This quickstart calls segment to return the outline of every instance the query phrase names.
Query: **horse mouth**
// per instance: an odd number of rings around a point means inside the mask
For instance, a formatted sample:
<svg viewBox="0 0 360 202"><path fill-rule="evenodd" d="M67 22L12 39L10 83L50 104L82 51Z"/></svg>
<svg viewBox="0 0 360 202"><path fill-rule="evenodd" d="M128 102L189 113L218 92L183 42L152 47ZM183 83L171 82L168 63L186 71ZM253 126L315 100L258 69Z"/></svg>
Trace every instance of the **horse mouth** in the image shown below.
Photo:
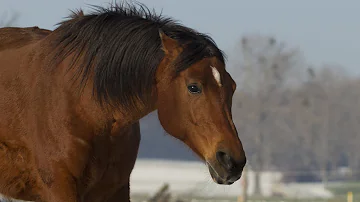
<svg viewBox="0 0 360 202"><path fill-rule="evenodd" d="M214 168L209 162L206 162L206 164L209 170L209 172L214 182L221 185L231 185L239 179L240 179L240 177L238 178L229 178L231 179L224 177L222 177Z"/></svg>

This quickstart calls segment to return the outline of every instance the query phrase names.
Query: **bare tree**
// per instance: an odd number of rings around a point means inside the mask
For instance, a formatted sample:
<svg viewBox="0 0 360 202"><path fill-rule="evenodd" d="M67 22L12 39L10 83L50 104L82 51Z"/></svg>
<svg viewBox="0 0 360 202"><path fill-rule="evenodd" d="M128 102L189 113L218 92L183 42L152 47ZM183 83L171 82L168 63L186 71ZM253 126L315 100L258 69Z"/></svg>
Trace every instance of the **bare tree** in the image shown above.
<svg viewBox="0 0 360 202"><path fill-rule="evenodd" d="M237 99L235 106L242 104L244 108L253 110L249 113L245 113L240 110L235 110L235 116L245 114L249 115L246 127L253 126L247 132L251 133L250 141L252 141L254 146L253 152L250 156L250 163L252 168L255 172L255 194L261 194L260 181L260 172L271 165L272 157L272 149L274 144L271 144L271 134L275 132L273 125L278 123L274 123L276 114L281 102L280 98L283 91L290 85L296 84L296 77L289 79L297 71L294 71L298 64L299 52L295 49L286 49L285 43L277 42L273 37L255 36L245 37L241 40L241 45L242 61L239 61L240 65L236 74L240 84L242 91L252 95L250 102L246 102L245 97ZM243 125L244 121L243 118L238 117L239 123Z"/></svg>
<svg viewBox="0 0 360 202"><path fill-rule="evenodd" d="M341 166L349 167L352 172L348 179L360 179L360 154L357 146L360 141L360 110L359 106L360 102L360 79L349 75L342 69L337 66L327 65L320 67L309 67L298 50L294 49L286 49L285 45L270 37L258 36L250 36L242 39L237 52L241 57L237 56L236 61L230 69L239 87L234 96L233 114L235 123L244 145L249 161L249 168L256 172L255 193L261 194L259 173L265 170L275 170L284 172L284 181L307 181L322 180L325 184L330 179L336 179L345 178L336 171Z"/></svg>

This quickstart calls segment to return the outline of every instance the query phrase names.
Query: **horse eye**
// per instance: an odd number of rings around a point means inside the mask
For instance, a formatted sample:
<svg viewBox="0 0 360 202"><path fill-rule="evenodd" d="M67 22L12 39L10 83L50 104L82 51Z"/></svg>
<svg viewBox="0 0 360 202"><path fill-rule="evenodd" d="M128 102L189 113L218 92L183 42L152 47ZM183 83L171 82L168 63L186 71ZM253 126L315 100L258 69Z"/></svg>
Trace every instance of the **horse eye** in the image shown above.
<svg viewBox="0 0 360 202"><path fill-rule="evenodd" d="M189 92L193 94L197 94L201 93L201 89L195 84L192 84L188 86L188 88Z"/></svg>

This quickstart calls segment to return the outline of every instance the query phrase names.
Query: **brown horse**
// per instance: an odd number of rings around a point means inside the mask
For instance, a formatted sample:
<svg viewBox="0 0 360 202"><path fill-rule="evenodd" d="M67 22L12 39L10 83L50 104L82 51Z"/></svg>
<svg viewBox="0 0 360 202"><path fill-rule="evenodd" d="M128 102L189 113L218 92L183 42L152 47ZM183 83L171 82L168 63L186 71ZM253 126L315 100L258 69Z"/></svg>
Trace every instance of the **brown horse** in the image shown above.
<svg viewBox="0 0 360 202"><path fill-rule="evenodd" d="M98 7L90 14L75 13L69 20L62 22L56 30L52 31L35 28L0 28L0 193L10 197L25 200L56 202L118 202L129 201L129 180L137 155L140 140L139 119L158 109L158 117L164 129L171 135L188 145L207 165L214 182L221 184L232 184L240 178L246 159L242 145L233 122L231 113L232 97L236 84L225 69L225 63L223 55L211 38L184 26L174 21L151 12L143 5L111 5L108 9Z"/></svg>

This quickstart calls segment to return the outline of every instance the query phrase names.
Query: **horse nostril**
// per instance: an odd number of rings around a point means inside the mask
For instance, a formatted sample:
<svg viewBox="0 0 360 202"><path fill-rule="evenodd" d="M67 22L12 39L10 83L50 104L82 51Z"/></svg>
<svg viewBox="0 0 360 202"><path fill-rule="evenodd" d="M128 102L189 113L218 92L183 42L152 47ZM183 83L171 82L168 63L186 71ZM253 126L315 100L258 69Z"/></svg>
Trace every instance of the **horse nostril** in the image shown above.
<svg viewBox="0 0 360 202"><path fill-rule="evenodd" d="M224 152L219 151L219 152L216 153L216 155L217 159L222 166L226 169L231 172L232 171L236 169L236 164L234 160L234 159Z"/></svg>

